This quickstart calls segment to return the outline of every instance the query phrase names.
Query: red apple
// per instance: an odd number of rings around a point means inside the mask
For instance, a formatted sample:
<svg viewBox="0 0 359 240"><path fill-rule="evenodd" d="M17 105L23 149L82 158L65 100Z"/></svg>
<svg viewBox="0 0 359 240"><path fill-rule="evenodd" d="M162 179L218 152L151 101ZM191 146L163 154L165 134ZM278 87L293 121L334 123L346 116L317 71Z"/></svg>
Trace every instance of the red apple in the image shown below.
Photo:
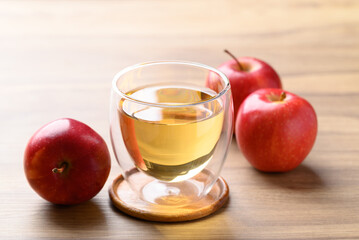
<svg viewBox="0 0 359 240"><path fill-rule="evenodd" d="M63 204L67 205L80 203L88 200L94 197L103 187L108 177L110 171L111 165L110 155L106 143L93 129L81 122L72 119L64 118L49 123L40 128L30 139L25 150L24 161L24 168L27 179L32 188L43 198L55 204Z"/></svg>
<svg viewBox="0 0 359 240"><path fill-rule="evenodd" d="M219 66L218 69L225 74L228 78L231 86L233 102L234 117L237 118L237 113L240 106L244 99L251 93L261 88L282 88L282 87L279 75L276 72L270 65L263 61L252 57L247 57L235 58L229 51L225 50L233 59L226 62ZM208 79L207 85L212 89L217 90L216 84L219 84L213 73Z"/></svg>
<svg viewBox="0 0 359 240"><path fill-rule="evenodd" d="M311 150L316 138L317 132L317 119L315 111L308 101L296 95L280 89L260 89L248 96L242 104L239 110L235 127L237 143L246 159L250 162L252 166L259 170L267 172L285 172L294 169L304 160Z"/></svg>

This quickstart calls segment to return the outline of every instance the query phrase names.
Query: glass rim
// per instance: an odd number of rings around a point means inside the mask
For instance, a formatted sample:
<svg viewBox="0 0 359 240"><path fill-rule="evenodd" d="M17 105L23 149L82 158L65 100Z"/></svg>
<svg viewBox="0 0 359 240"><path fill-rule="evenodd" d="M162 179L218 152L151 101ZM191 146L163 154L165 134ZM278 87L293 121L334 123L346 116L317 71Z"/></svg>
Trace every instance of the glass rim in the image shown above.
<svg viewBox="0 0 359 240"><path fill-rule="evenodd" d="M208 103L214 101L222 96L227 93L230 88L230 84L228 79L225 74L215 68L211 67L207 65L195 62L175 60L164 60L160 61L155 61L145 62L126 67L117 73L114 77L112 81L112 87L113 91L125 99L139 104L151 106L156 107L169 107L173 108L193 106L201 104ZM182 104L160 103L154 103L143 101L136 99L132 98L128 95L120 90L117 86L117 83L122 76L127 73L134 70L139 68L157 65L166 65L164 64L170 65L168 64L179 65L184 65L197 67L208 70L214 72L220 76L223 80L226 86L218 93L214 97L204 101L194 102L195 103Z"/></svg>

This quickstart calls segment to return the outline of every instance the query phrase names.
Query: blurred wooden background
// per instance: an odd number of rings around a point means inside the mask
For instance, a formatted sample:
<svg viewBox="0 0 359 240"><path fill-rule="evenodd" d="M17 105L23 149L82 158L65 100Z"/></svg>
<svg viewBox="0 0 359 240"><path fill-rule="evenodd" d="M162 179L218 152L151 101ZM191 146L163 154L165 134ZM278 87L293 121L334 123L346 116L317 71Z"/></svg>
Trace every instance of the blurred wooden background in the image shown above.
<svg viewBox="0 0 359 240"><path fill-rule="evenodd" d="M322 1L295 0L285 1L186 0L182 1L140 0L127 1L61 0L28 0L0 1L0 151L1 155L0 192L0 239L66 238L87 239L332 239L359 239L359 1L352 0ZM311 102L318 114L319 131L315 147L303 164L294 171L284 174L265 174L255 171L242 156L233 140L222 175L230 186L230 202L219 212L202 220L171 224L146 222L126 216L112 207L107 192L108 186L120 171L112 154L112 171L106 186L93 200L77 206L60 207L47 203L35 194L27 183L23 170L23 152L30 136L42 125L57 118L70 117L85 122L101 134L110 146L108 124L110 86L113 75L126 66L145 61L171 59L201 62L215 67L230 58L222 52L225 47L238 56L254 56L269 62L280 74L285 89L302 96Z"/></svg>

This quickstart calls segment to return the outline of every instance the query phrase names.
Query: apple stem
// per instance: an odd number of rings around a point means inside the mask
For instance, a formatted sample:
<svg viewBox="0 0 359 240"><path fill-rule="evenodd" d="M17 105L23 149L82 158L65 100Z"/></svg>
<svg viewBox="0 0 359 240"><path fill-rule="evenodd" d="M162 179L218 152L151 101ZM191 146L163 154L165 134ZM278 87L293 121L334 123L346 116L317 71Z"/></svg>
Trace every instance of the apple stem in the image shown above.
<svg viewBox="0 0 359 240"><path fill-rule="evenodd" d="M286 97L286 93L283 91L280 96L280 101L283 101Z"/></svg>
<svg viewBox="0 0 359 240"><path fill-rule="evenodd" d="M244 71L244 67L243 67L235 56L230 52L226 49L225 48L224 52L231 56L236 62L238 64L239 68L240 71Z"/></svg>
<svg viewBox="0 0 359 240"><path fill-rule="evenodd" d="M60 168L53 168L52 171L54 173L58 173L60 174L64 172L68 165L65 161L64 163L61 164Z"/></svg>

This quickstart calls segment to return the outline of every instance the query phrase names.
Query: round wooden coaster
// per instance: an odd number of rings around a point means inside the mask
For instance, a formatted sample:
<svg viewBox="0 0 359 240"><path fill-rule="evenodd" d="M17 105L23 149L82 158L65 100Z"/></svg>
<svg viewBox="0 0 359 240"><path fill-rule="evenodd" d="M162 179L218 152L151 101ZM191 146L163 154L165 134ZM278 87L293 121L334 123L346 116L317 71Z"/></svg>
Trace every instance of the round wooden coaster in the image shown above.
<svg viewBox="0 0 359 240"><path fill-rule="evenodd" d="M223 178L219 177L209 193L194 204L177 207L168 207L149 203L139 198L136 193L134 193L124 179L122 175L119 175L113 182L109 189L109 193L111 201L118 209L127 214L134 217L150 221L169 222L176 222L187 221L201 218L210 215L222 207L229 199L229 189L227 184Z"/></svg>

